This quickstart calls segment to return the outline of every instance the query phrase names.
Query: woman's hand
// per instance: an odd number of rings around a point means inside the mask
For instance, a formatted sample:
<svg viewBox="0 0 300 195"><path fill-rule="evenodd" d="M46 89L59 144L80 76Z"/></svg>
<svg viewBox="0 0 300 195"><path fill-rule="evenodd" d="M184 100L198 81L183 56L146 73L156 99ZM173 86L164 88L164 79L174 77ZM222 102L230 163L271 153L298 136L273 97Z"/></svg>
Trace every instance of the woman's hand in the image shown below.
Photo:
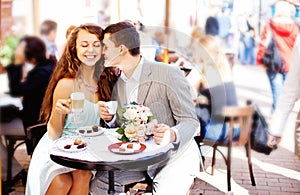
<svg viewBox="0 0 300 195"><path fill-rule="evenodd" d="M20 65L25 63L25 46L26 44L23 40L22 43L21 41L14 52L14 64L16 65Z"/></svg>
<svg viewBox="0 0 300 195"><path fill-rule="evenodd" d="M98 103L98 107L100 118L108 122L110 122L113 118L114 114L109 114L109 112L107 108L106 103L103 101L99 101Z"/></svg>
<svg viewBox="0 0 300 195"><path fill-rule="evenodd" d="M56 105L55 109L61 113L64 114L70 114L71 112L70 106L71 104L71 99L58 99L56 103Z"/></svg>

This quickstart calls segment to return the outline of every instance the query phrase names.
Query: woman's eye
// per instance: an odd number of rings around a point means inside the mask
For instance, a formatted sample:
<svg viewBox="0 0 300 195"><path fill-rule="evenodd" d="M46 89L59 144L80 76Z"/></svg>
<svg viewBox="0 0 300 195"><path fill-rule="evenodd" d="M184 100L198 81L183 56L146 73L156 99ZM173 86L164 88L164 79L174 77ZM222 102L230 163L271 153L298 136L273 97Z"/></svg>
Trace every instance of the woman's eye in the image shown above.
<svg viewBox="0 0 300 195"><path fill-rule="evenodd" d="M83 44L80 46L84 47L88 47L88 44Z"/></svg>
<svg viewBox="0 0 300 195"><path fill-rule="evenodd" d="M96 43L95 42L94 47L100 47L102 45L100 43Z"/></svg>

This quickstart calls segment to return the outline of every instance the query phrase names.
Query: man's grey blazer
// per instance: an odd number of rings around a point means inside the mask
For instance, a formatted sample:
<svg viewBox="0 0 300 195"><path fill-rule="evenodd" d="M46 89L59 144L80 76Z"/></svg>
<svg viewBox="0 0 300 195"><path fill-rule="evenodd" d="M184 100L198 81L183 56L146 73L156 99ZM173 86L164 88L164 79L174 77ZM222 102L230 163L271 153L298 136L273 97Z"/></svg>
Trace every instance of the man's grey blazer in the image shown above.
<svg viewBox="0 0 300 195"><path fill-rule="evenodd" d="M172 156L173 161L180 156L180 154L184 153L190 144L194 144L193 137L197 129L199 129L199 122L196 116L194 103L193 105L190 89L190 86L179 67L173 67L167 64L156 62L152 62L144 60L142 71L139 83L137 103L142 104L150 108L151 111L160 124L165 124L177 129L179 134L179 142L173 144L178 150ZM114 95L117 99L119 103L119 106L126 104L125 83L120 77L114 90Z"/></svg>

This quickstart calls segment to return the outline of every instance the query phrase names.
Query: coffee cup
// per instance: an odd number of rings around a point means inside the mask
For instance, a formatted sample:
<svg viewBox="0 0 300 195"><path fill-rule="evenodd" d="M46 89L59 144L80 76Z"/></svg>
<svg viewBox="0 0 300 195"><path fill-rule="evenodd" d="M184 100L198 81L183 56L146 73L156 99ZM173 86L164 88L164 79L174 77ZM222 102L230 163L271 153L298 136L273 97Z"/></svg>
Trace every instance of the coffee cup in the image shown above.
<svg viewBox="0 0 300 195"><path fill-rule="evenodd" d="M116 114L117 108L118 106L118 102L116 101L107 101L109 102L105 102L106 106L108 110L109 114Z"/></svg>

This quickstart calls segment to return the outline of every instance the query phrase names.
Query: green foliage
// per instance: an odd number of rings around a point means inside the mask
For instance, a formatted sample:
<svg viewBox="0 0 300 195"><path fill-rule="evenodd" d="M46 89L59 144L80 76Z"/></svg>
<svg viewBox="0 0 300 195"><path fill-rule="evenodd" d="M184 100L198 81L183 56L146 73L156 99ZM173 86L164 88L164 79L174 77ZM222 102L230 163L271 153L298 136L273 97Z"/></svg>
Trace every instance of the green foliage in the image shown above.
<svg viewBox="0 0 300 195"><path fill-rule="evenodd" d="M0 47L0 63L5 67L10 64L13 58L14 52L18 44L19 44L20 38L20 37L15 35L13 36L7 36L5 39L5 45Z"/></svg>
<svg viewBox="0 0 300 195"><path fill-rule="evenodd" d="M119 140L123 142L129 142L130 141L124 134Z"/></svg>
<svg viewBox="0 0 300 195"><path fill-rule="evenodd" d="M125 136L124 132L125 134L124 129L125 131L125 127L123 124L122 126L118 128L116 132L120 134L121 135L123 135L119 138L118 138L120 141L125 142L129 142L129 139Z"/></svg>
<svg viewBox="0 0 300 195"><path fill-rule="evenodd" d="M148 116L148 118L147 123L148 123L155 119L155 117L153 116Z"/></svg>
<svg viewBox="0 0 300 195"><path fill-rule="evenodd" d="M118 128L116 132L120 134L124 134L125 126L123 124L122 126Z"/></svg>
<svg viewBox="0 0 300 195"><path fill-rule="evenodd" d="M120 108L117 110L117 115L118 115L120 119L119 121L122 125L126 120L123 116L123 115L126 111L126 109Z"/></svg>

